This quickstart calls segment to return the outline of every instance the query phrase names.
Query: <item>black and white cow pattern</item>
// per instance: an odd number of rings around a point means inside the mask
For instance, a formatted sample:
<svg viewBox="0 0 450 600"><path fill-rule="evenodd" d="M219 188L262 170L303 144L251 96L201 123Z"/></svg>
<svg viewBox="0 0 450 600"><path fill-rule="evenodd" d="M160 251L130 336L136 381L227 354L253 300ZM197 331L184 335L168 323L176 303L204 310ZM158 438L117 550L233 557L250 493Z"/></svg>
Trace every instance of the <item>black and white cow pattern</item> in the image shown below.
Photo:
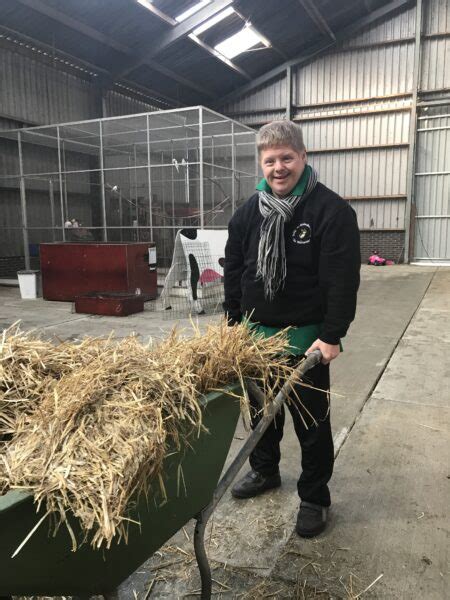
<svg viewBox="0 0 450 600"><path fill-rule="evenodd" d="M213 285L222 280L224 263L225 247L228 235L227 230L215 230L188 228L177 231L172 263L166 278L161 296L164 308L170 309L170 292L177 281L186 282L186 286L188 302L192 311L198 314L203 314L204 310L201 301L209 286Z"/></svg>

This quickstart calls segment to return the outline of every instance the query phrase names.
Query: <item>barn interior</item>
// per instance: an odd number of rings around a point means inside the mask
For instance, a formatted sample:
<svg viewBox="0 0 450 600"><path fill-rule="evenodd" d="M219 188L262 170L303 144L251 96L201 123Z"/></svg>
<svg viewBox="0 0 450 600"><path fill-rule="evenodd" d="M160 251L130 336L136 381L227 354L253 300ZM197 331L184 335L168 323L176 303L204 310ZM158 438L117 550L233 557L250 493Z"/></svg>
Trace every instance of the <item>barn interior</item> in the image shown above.
<svg viewBox="0 0 450 600"><path fill-rule="evenodd" d="M224 260L228 221L253 193L262 176L256 145L259 128L274 120L289 120L302 127L309 164L317 170L320 182L338 193L355 211L360 234L361 278L356 317L343 341L343 352L332 364L331 412L335 458L329 526L321 536L308 540L295 534L295 520L299 505L296 484L302 456L290 421L282 438L281 487L244 503L225 493L206 529L206 549L212 572L212 595L223 600L402 598L440 600L449 597L448 494L449 479L450 377L447 362L450 339L450 11L448 0L67 0L3 0L0 5L0 324L5 334L18 320L23 331L55 343L76 343L90 335L121 340L132 334L144 343L167 339L174 327L191 337L193 324L202 332L222 319ZM126 600L207 598L193 549L197 513L113 590L104 588L104 599ZM89 598L91 590L82 590L83 572L63 591L52 587L52 574L38 569L40 552L29 556L30 569L13 588L0 577L0 599ZM239 454L249 433L242 418L233 436L223 474ZM10 505L0 494L0 520L11 528ZM25 586L38 572L42 593ZM1 547L0 554L8 562L14 548ZM43 532L44 514L32 515ZM200 471L196 486L202 488Z"/></svg>

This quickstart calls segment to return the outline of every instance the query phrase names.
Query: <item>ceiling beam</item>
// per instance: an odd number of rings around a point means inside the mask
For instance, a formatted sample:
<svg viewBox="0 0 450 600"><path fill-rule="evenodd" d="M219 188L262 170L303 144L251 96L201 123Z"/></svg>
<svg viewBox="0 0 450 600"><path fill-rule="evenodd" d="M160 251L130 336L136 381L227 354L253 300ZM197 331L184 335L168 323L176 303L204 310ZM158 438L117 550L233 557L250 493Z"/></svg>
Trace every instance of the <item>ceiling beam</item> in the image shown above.
<svg viewBox="0 0 450 600"><path fill-rule="evenodd" d="M90 26L62 12L39 0L18 0L19 3L31 9L40 14L50 18L86 36L112 48L120 52L126 52L130 50L120 43Z"/></svg>
<svg viewBox="0 0 450 600"><path fill-rule="evenodd" d="M281 55L284 60L288 60L288 56L279 48L275 45L272 42L261 27L258 25L257 27L250 21L251 26L257 33L261 35L265 38L270 42L270 47L279 54ZM245 23L249 21L243 14L234 7L233 6L234 11Z"/></svg>
<svg viewBox="0 0 450 600"><path fill-rule="evenodd" d="M320 11L316 6L311 0L298 0L308 15L320 31L330 38L334 41L336 41L335 35Z"/></svg>
<svg viewBox="0 0 450 600"><path fill-rule="evenodd" d="M183 21L177 24L163 33L143 48L135 59L129 59L122 65L113 71L114 77L121 77L126 75L140 66L145 63L147 59L151 59L179 40L185 38L203 23L232 4L233 0L215 0L205 7Z"/></svg>
<svg viewBox="0 0 450 600"><path fill-rule="evenodd" d="M23 5L33 10L94 40L119 52L135 59L136 55L132 49L84 23L44 3L40 0L17 0ZM147 59L143 62L150 67L182 85L210 98L214 98L214 93L210 90L191 81L181 76L169 69L161 66L158 62Z"/></svg>
<svg viewBox="0 0 450 600"><path fill-rule="evenodd" d="M216 58L241 75L250 82L253 78L243 69L237 65L229 59L222 55L216 50L204 42L199 38L197 36L193 36L192 39L194 41L201 47Z"/></svg>
<svg viewBox="0 0 450 600"><path fill-rule="evenodd" d="M152 0L138 0L138 3L142 5L146 8L156 16L165 21L170 25L176 25L177 21L171 17L167 15L152 4Z"/></svg>
<svg viewBox="0 0 450 600"><path fill-rule="evenodd" d="M173 43L193 32L198 27L232 4L234 0L213 0L212 2L183 21L162 35L156 40L155 45L157 48L157 52L167 47Z"/></svg>
<svg viewBox="0 0 450 600"><path fill-rule="evenodd" d="M200 24L211 18L211 12L209 12L207 18L204 18L206 9L210 8L215 10L214 15L222 11L227 5L231 5L233 0L222 2L220 8L217 0L213 4L208 6L180 24L185 26L182 30L176 21L158 9L155 14L163 20L172 24L174 29L165 33L162 38L166 37L166 41L173 39L176 29L181 35L177 35L177 39L187 36L210 54L225 64L231 69L239 74L249 81L252 79L248 73L231 60L226 58L213 48L192 33ZM114 73L114 77L119 77L124 73L128 73L139 66L138 59L134 65L130 62L118 66ZM166 42L158 38L159 42L159 46L154 53L152 48L157 45L158 41L152 43L152 47L148 47L145 54L147 63L151 59L150 56L159 53L163 50L163 46ZM235 8L234 11L241 19L245 20Z"/></svg>
<svg viewBox="0 0 450 600"><path fill-rule="evenodd" d="M334 47L337 43L345 40L367 26L389 16L393 13L405 9L413 3L413 0L393 0L389 4L385 5L351 24L351 25L336 33L336 40L331 42L316 44L300 55L274 68L233 91L217 100L213 106L217 108L234 99L239 97L248 92L271 80L284 75L288 67L294 67L309 62Z"/></svg>

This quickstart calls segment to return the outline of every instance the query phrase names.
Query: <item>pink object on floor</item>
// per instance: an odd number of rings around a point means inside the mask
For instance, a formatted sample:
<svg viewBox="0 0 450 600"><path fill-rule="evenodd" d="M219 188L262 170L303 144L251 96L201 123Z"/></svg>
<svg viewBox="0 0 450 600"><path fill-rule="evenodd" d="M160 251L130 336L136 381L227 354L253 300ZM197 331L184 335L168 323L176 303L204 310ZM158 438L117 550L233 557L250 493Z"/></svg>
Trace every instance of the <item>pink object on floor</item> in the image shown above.
<svg viewBox="0 0 450 600"><path fill-rule="evenodd" d="M394 261L390 260L388 260L382 257L375 253L369 257L368 264L376 266L395 265Z"/></svg>

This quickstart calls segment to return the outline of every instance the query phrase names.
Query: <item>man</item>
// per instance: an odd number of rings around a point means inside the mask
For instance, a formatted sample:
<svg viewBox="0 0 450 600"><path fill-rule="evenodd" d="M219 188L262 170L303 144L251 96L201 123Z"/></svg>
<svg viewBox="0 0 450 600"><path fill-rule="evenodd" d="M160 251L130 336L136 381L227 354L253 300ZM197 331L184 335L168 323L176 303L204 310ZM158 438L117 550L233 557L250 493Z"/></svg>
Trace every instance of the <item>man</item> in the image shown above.
<svg viewBox="0 0 450 600"><path fill-rule="evenodd" d="M318 181L316 172L308 163L301 128L290 121L275 121L260 129L257 141L260 163L264 177L257 187L257 192L235 212L229 223L229 235L226 247L224 274L225 296L224 308L231 326L246 317L257 332L269 337L284 327L291 327L288 333L292 365L296 364L301 356L319 348L322 354L322 362L308 373L308 386L298 385L287 404L302 451L302 472L298 481L298 491L301 501L295 529L301 537L313 537L325 529L331 500L328 485L333 469L334 453L329 414L329 363L340 354L340 343L355 315L360 265L359 235L355 213L348 203ZM251 471L233 486L232 493L235 498L249 498L281 485L279 469L280 449L285 413L281 411L267 430L250 457ZM250 398L255 409L252 426L257 424L256 402Z"/></svg>

